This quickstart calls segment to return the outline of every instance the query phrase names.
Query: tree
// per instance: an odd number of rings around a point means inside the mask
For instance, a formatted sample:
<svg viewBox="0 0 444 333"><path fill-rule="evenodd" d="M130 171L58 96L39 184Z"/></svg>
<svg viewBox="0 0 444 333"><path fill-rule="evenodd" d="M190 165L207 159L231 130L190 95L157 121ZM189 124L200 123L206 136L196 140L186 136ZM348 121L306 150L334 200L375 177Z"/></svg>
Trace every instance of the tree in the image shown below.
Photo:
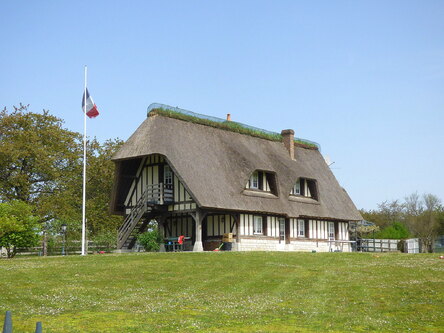
<svg viewBox="0 0 444 333"><path fill-rule="evenodd" d="M63 128L63 121L44 110L41 114L28 111L28 106L21 105L12 112L8 112L6 108L0 112L0 168L2 172L0 176L0 201L19 200L39 205L41 197L55 194L62 189L60 180L72 177L79 164L79 151L80 135Z"/></svg>
<svg viewBox="0 0 444 333"><path fill-rule="evenodd" d="M60 220L69 225L68 233L74 233L68 237L77 237L82 218L82 184L83 150L82 136L78 133L63 128L63 120L52 115L47 110L40 113L29 112L29 106L21 104L10 113L6 108L0 112L0 168L2 172L0 176L0 202L7 202L13 200L19 200L27 202L32 206L34 215L38 217L43 227L45 241L48 233L57 234ZM109 140L102 144L94 138L88 142L87 159L87 226L91 236L109 231L115 231L122 218L109 214L109 204L114 175L114 165L111 161L111 157L122 143L119 139Z"/></svg>
<svg viewBox="0 0 444 333"><path fill-rule="evenodd" d="M94 236L101 233L106 233L109 231L116 231L123 219L119 216L111 215L109 209L112 189L114 184L114 163L110 160L114 154L123 143L120 139L108 140L101 144L95 139L90 142L88 154L87 191L87 208L88 228Z"/></svg>
<svg viewBox="0 0 444 333"><path fill-rule="evenodd" d="M410 195L406 197L405 198L404 206L406 215L409 216L418 216L422 214L424 210L423 203L418 193L416 192L415 192Z"/></svg>
<svg viewBox="0 0 444 333"><path fill-rule="evenodd" d="M361 214L365 219L373 222L380 226L382 230L374 237L387 238L406 238L406 226L412 236L419 238L422 245L422 252L429 252L433 251L434 242L437 236L444 233L444 209L439 198L432 194L425 194L421 196L416 192L406 197L403 202L396 200L390 202L385 201L378 205L378 209L369 211L361 210Z"/></svg>
<svg viewBox="0 0 444 333"><path fill-rule="evenodd" d="M407 239L410 235L409 231L405 225L403 223L399 222L395 222L391 225L386 227L378 232L374 235L375 238L384 239Z"/></svg>
<svg viewBox="0 0 444 333"><path fill-rule="evenodd" d="M32 209L30 205L21 201L13 201L6 203L0 203L0 247L5 247L7 252L8 258L11 258L15 256L19 247L31 247L37 245L39 238L39 226L37 217L32 215Z"/></svg>
<svg viewBox="0 0 444 333"><path fill-rule="evenodd" d="M444 208L442 205L439 210L436 213L436 217L438 225L438 229L437 234L440 235L444 235Z"/></svg>
<svg viewBox="0 0 444 333"><path fill-rule="evenodd" d="M422 199L415 193L406 198L407 220L408 225L413 234L420 239L422 246L422 252L433 252L433 244L440 228L440 212L442 209L441 203L439 198L432 194L423 194Z"/></svg>
<svg viewBox="0 0 444 333"><path fill-rule="evenodd" d="M87 157L86 205L86 212L88 235L93 237L110 232L114 234L123 219L119 216L111 215L109 210L109 206L114 178L114 164L111 160L111 158L123 142L117 139L112 140L108 140L101 144L95 138L88 142ZM63 189L57 197L45 197L41 205L45 205L48 207L44 211L53 211L53 216L58 220L64 221L68 226L68 237L71 239L79 236L82 218L82 163L80 163L77 171L74 176L63 180ZM57 223L50 223L51 228L53 224L57 229Z"/></svg>
<svg viewBox="0 0 444 333"><path fill-rule="evenodd" d="M57 217L57 212L64 211L70 204L62 194L70 180L76 177L81 161L80 135L76 133L63 128L63 121L44 110L41 114L28 111L29 105L20 104L19 108L14 106L14 111L10 112L5 108L0 112L0 169L3 171L0 176L0 202L15 200L20 200L31 204L34 212L42 225L46 226L47 222ZM46 255L46 228L44 228L44 251Z"/></svg>
<svg viewBox="0 0 444 333"><path fill-rule="evenodd" d="M368 211L362 210L360 211L362 215L365 219L374 223L381 228L384 228L389 226L396 222L402 221L404 217L403 212L404 206L397 199L392 201L384 201L378 205L378 210L372 210Z"/></svg>
<svg viewBox="0 0 444 333"><path fill-rule="evenodd" d="M94 236L93 240L95 245L102 250L109 252L113 249L115 249L117 244L117 233L118 232L109 230L110 231L102 231Z"/></svg>

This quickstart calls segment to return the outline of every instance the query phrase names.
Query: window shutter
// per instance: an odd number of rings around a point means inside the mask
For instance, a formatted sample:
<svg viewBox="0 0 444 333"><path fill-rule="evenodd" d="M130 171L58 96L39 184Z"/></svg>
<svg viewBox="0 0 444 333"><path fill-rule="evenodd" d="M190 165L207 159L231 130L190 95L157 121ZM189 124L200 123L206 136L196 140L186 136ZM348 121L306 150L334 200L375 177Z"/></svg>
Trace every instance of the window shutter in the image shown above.
<svg viewBox="0 0 444 333"><path fill-rule="evenodd" d="M263 173L264 172L260 171L258 173L258 189L262 190L264 189L263 178Z"/></svg>
<svg viewBox="0 0 444 333"><path fill-rule="evenodd" d="M262 221L262 231L263 235L267 235L267 218L268 218L267 216L263 216Z"/></svg>
<svg viewBox="0 0 444 333"><path fill-rule="evenodd" d="M285 243L288 244L290 243L290 236L291 238L290 231L290 221L291 223L290 219L285 219Z"/></svg>
<svg viewBox="0 0 444 333"><path fill-rule="evenodd" d="M313 199L318 200L318 194L316 181L312 180L307 180L307 184L310 192Z"/></svg>

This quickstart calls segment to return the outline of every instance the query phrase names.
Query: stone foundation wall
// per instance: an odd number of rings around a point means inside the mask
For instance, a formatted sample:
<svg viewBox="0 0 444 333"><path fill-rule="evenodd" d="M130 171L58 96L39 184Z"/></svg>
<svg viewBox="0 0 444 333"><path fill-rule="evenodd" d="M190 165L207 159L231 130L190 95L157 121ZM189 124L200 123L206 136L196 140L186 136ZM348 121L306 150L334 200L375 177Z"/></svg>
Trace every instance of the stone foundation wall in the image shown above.
<svg viewBox="0 0 444 333"><path fill-rule="evenodd" d="M350 244L347 243L338 245L333 245L332 243L331 249L328 242L324 241L295 241L291 240L290 244L280 243L278 239L274 240L256 239L241 239L241 243L233 243L233 251L290 251L309 252L313 251L320 252L339 251L346 252L351 252Z"/></svg>
<svg viewBox="0 0 444 333"><path fill-rule="evenodd" d="M253 239L242 239L240 243L237 244L237 250L240 251L275 251L280 250L284 251L285 249L285 244L279 244L279 240L275 240Z"/></svg>

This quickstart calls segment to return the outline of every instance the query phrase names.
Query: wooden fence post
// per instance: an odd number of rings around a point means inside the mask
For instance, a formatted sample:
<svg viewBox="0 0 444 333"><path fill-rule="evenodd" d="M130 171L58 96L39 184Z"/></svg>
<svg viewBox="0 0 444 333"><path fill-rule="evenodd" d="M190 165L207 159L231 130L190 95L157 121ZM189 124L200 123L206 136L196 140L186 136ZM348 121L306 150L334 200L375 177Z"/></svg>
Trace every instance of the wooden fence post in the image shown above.
<svg viewBox="0 0 444 333"><path fill-rule="evenodd" d="M3 328L2 333L12 333L13 331L12 318L11 311L6 311L6 313ZM36 324L36 328L35 333L42 333L42 324L41 322L37 322Z"/></svg>
<svg viewBox="0 0 444 333"><path fill-rule="evenodd" d="M6 311L5 319L3 327L3 333L12 333L12 318L11 311Z"/></svg>

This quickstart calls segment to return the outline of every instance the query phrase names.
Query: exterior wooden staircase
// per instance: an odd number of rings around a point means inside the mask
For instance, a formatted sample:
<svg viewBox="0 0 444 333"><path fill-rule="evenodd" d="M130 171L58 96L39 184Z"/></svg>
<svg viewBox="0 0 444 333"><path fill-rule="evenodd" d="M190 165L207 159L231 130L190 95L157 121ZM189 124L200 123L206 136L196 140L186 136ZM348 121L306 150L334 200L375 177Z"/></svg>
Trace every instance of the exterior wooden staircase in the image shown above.
<svg viewBox="0 0 444 333"><path fill-rule="evenodd" d="M130 213L126 215L123 223L118 232L118 249L131 249L134 245L136 241L137 233L144 232L150 220L156 216L160 208L165 205L173 202L173 190L171 185L159 184L148 185L134 207L132 207Z"/></svg>

